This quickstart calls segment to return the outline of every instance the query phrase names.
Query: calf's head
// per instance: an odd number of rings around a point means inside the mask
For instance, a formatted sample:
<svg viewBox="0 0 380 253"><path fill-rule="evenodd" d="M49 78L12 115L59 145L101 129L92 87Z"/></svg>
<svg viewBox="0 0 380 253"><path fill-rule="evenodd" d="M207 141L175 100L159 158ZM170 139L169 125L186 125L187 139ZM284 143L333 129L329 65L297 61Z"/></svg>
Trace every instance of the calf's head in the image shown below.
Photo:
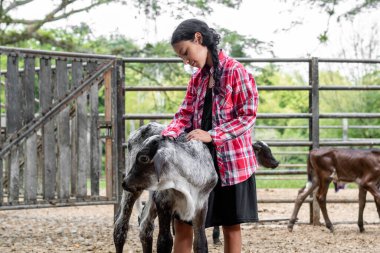
<svg viewBox="0 0 380 253"><path fill-rule="evenodd" d="M127 141L126 149L127 153L126 162L126 175L130 171L135 161L137 153L140 151L143 146L144 141L151 136L160 134L163 129L164 129L164 125L153 122L143 126L131 133Z"/></svg>
<svg viewBox="0 0 380 253"><path fill-rule="evenodd" d="M145 140L142 147L138 152L129 172L125 177L123 181L122 186L126 191L134 192L144 190L148 188L159 180L160 174L160 170L162 167L160 156L156 156L157 151L159 147L162 137L158 135L154 135Z"/></svg>
<svg viewBox="0 0 380 253"><path fill-rule="evenodd" d="M254 152L259 164L260 165L266 168L272 168L272 169L276 168L279 164L279 163L274 157L269 147L265 142L261 141L257 141L252 145L254 150Z"/></svg>

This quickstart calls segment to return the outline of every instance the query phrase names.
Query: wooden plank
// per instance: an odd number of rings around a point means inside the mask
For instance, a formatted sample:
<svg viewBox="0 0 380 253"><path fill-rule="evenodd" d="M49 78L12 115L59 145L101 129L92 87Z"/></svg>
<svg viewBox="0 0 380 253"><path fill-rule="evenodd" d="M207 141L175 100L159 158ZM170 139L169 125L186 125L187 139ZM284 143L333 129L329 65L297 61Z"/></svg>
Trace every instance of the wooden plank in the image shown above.
<svg viewBox="0 0 380 253"><path fill-rule="evenodd" d="M55 126L53 118L45 124L42 128L42 136L43 158L43 187L44 187L43 191L44 199L52 199L55 197L56 181L56 154L55 150L56 146L56 142L54 132L54 128ZM50 108L52 104L53 100L53 88L51 68L51 60L46 58L40 58L40 87L39 92L41 113L43 114L47 112Z"/></svg>
<svg viewBox="0 0 380 253"><path fill-rule="evenodd" d="M99 114L98 110L99 104L98 85L92 85L90 91L90 122L89 120L90 128L90 167L91 189L91 196L95 197L99 196L99 184L101 172L101 168L99 165L99 134L98 130L99 120ZM93 72L96 68L96 62L89 62L87 66L88 73Z"/></svg>
<svg viewBox="0 0 380 253"><path fill-rule="evenodd" d="M21 83L19 79L18 66L18 57L9 55L7 59L7 63L6 86L6 118L7 132L8 136L14 133L19 130L22 126L22 100L19 98L22 98L22 87Z"/></svg>
<svg viewBox="0 0 380 253"><path fill-rule="evenodd" d="M24 192L25 203L36 203L37 199L38 178L37 165L37 136L38 135L34 134L27 138L25 148L26 152L25 153L25 168L24 172L25 176L25 194Z"/></svg>
<svg viewBox="0 0 380 253"><path fill-rule="evenodd" d="M77 193L77 183L78 155L77 151L78 145L78 136L76 108L77 107L76 100L73 105L75 109L75 112L73 118L72 116L71 125L71 195L76 197ZM73 61L71 70L72 74L72 82L71 89L74 89L79 86L82 76L82 66L81 62L75 61Z"/></svg>
<svg viewBox="0 0 380 253"><path fill-rule="evenodd" d="M71 167L70 178L71 185L70 183L71 189L71 196L75 196L76 194L76 188L77 182L76 184L77 172L77 127L76 120L77 122L77 118L75 115L71 118L70 123L70 128L71 134L70 138L71 148Z"/></svg>
<svg viewBox="0 0 380 253"><path fill-rule="evenodd" d="M67 200L70 196L70 185L71 163L70 133L70 119L69 117L70 107L68 106L60 112L57 118L57 133L58 151L59 155L58 160L58 185L57 190L58 198L62 200ZM64 98L67 93L69 89L68 76L67 61L59 59L56 62L56 79L57 81L56 86L58 100Z"/></svg>
<svg viewBox="0 0 380 253"><path fill-rule="evenodd" d="M35 203L37 199L37 187L38 183L37 180L38 176L37 171L37 135L33 134L26 140L25 145L25 153L24 160L25 158L24 169L24 195L25 203ZM22 80L23 88L25 93L24 112L24 124L28 123L34 119L34 107L35 95L34 91L35 85L35 57L26 57L24 63L24 71Z"/></svg>
<svg viewBox="0 0 380 253"><path fill-rule="evenodd" d="M112 199L113 188L112 165L112 141L111 130L109 127L108 129L105 146L105 159L106 189L106 196L108 199ZM111 80L112 70L108 71L104 74L105 98L105 121L110 127L112 114L111 92Z"/></svg>
<svg viewBox="0 0 380 253"><path fill-rule="evenodd" d="M113 130L118 134L114 137L115 139L115 143L117 155L115 163L115 181L116 197L120 202L122 194L122 190L121 182L122 184L123 175L125 172L125 153L123 145L125 141L125 121L123 117L125 113L125 92L123 92L125 85L125 64L121 61L117 61L116 70L118 71L114 71L117 76L116 77L115 87L116 93L114 98L115 100L115 110L114 114L115 118L114 122L116 129Z"/></svg>
<svg viewBox="0 0 380 253"><path fill-rule="evenodd" d="M89 157L88 155L89 143L87 139L87 92L85 92L77 98L76 103L76 119L77 149L76 148L77 156L77 173L76 198L84 198L87 194L87 180L86 173L89 167ZM75 85L79 85L83 78L83 69L82 62L73 62L73 82ZM77 74L74 80L74 72L78 73Z"/></svg>
<svg viewBox="0 0 380 253"><path fill-rule="evenodd" d="M77 190L77 198L81 198L87 196L87 170L88 172L90 167L89 160L89 145L88 134L87 111L87 98L88 92L85 92L77 98L77 118L78 140L78 146L77 151L78 155Z"/></svg>
<svg viewBox="0 0 380 253"><path fill-rule="evenodd" d="M33 57L26 57L24 61L24 70L22 82L24 91L25 93L24 114L23 119L24 117L24 124L26 124L30 122L30 121L34 119L35 103L35 89L34 91L35 85L34 86L35 78L35 58Z"/></svg>
<svg viewBox="0 0 380 253"><path fill-rule="evenodd" d="M117 185L118 177L118 146L119 142L118 137L118 103L118 79L119 65L115 65L112 70L111 85L111 109L112 117L111 115L112 133L112 177L113 182L112 185L112 197L116 196L118 189L116 189ZM114 212L116 216L117 208L114 208Z"/></svg>
<svg viewBox="0 0 380 253"><path fill-rule="evenodd" d="M7 134L8 136L18 131L22 126L22 110L23 112L22 103L22 87L21 83L19 79L18 64L18 56L8 55L7 62L6 87L6 122ZM18 202L19 194L20 181L19 176L20 172L19 163L19 156L18 147L14 147L11 151L9 163L8 178L8 194L9 192L8 202L11 204Z"/></svg>
<svg viewBox="0 0 380 253"><path fill-rule="evenodd" d="M20 148L16 147L11 149L10 164L10 169L9 184L8 201L10 205L17 204L18 204L19 196L19 172L20 174L19 165L19 149Z"/></svg>
<svg viewBox="0 0 380 253"><path fill-rule="evenodd" d="M117 133L114 137L117 156L113 158L115 162L114 178L117 203L119 203L120 203L123 189L122 190L122 185L123 175L125 172L125 151L123 145L125 141L125 122L124 118L125 110L125 94L124 90L125 84L125 64L121 61L117 61L116 68L117 71L114 71L115 76L115 92L114 101L115 99L114 124L115 127L113 131ZM115 204L114 207L114 215L117 215L117 212L120 208L119 204Z"/></svg>

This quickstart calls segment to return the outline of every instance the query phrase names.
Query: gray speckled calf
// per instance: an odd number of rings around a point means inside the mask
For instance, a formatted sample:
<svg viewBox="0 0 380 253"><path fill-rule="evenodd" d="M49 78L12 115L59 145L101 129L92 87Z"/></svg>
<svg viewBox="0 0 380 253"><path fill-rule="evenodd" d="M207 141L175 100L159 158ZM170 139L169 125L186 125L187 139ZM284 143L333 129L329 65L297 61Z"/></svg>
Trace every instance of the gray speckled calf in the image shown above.
<svg viewBox="0 0 380 253"><path fill-rule="evenodd" d="M217 177L209 150L203 143L196 141L187 142L183 136L174 141L160 136L163 126L156 123L150 123L131 135L128 141L129 156L127 160L127 174L123 182L124 190L119 212L115 220L114 239L117 252L122 252L128 229L128 225L133 206L137 198L141 195L142 191L147 189L152 191L151 199L146 206L147 210L144 214L140 228L140 237L142 241L144 253L152 251L152 239L154 220L158 214L160 227L157 245L157 252L171 252L172 246L172 237L170 231L171 218L174 213L184 220L192 221L194 232L194 243L193 248L194 252L207 252L207 240L205 234L204 225L209 194L217 182Z"/></svg>

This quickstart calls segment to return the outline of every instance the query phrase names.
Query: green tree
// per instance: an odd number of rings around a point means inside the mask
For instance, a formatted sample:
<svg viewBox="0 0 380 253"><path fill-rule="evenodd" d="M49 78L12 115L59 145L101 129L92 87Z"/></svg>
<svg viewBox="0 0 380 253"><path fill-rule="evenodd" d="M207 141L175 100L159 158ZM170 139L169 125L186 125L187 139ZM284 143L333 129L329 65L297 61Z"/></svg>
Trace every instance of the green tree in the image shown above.
<svg viewBox="0 0 380 253"><path fill-rule="evenodd" d="M325 43L328 39L328 33L331 19L336 19L337 22L341 22L344 20L354 20L355 16L364 12L377 11L380 5L380 0L362 0L354 1L351 7L347 10L342 13L337 13L336 10L339 7L353 1L343 0L310 0L306 1L302 0L298 0L294 1L284 0L286 2L290 2L296 7L303 6L307 6L311 8L317 8L325 12L327 16L327 25L319 36L318 38L320 42ZM299 22L295 22L292 24L299 24Z"/></svg>
<svg viewBox="0 0 380 253"><path fill-rule="evenodd" d="M186 12L192 12L201 15L206 15L213 11L212 4L215 3L224 5L233 8L238 7L242 0L210 0L212 1L196 0L177 1L169 0L164 1L152 0L134 0L130 1L116 0L52 0L53 5L52 9L41 18L35 19L17 18L17 10L21 8L27 8L31 5L37 3L37 0L18 0L14 1L6 0L0 0L0 45L11 45L32 39L38 41L42 44L48 43L58 47L63 47L69 50L73 45L69 42L65 45L66 41L57 41L52 37L50 33L47 34L43 32L47 24L53 23L59 20L65 19L79 13L91 11L95 7L111 3L128 4L136 6L141 11L143 11L147 18L155 18L159 15L165 12L170 12L172 16L179 18ZM165 8L160 7L165 5Z"/></svg>

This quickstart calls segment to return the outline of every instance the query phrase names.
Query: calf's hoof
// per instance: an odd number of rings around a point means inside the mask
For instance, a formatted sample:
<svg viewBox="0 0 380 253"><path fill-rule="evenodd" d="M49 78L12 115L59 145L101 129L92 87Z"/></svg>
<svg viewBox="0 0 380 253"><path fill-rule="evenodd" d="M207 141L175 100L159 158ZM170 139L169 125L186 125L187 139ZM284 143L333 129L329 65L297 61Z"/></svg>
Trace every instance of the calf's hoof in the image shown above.
<svg viewBox="0 0 380 253"><path fill-rule="evenodd" d="M294 225L296 220L295 219L291 219L291 221L290 219L287 227L289 232L292 232L293 230Z"/></svg>
<svg viewBox="0 0 380 253"><path fill-rule="evenodd" d="M332 234L334 232L334 228L331 224L331 226L327 226L327 227L330 231Z"/></svg>
<svg viewBox="0 0 380 253"><path fill-rule="evenodd" d="M222 245L222 243L219 238L215 238L214 240L213 238L213 244L216 245Z"/></svg>

